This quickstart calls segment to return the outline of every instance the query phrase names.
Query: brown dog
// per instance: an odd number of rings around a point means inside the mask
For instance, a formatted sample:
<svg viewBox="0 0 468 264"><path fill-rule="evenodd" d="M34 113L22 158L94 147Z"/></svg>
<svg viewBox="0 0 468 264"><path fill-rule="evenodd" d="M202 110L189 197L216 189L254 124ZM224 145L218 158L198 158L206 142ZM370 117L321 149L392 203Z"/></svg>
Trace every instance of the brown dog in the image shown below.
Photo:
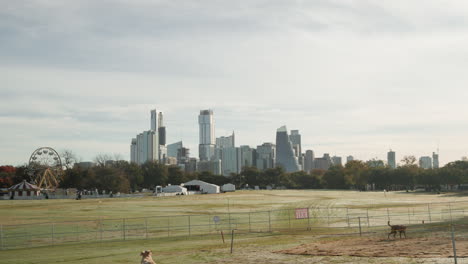
<svg viewBox="0 0 468 264"><path fill-rule="evenodd" d="M402 232L404 235L406 239L406 226L402 225L390 225L390 221L388 221L388 224L391 228L391 230L389 234L388 235L388 239L391 234L393 234L394 239L397 233L398 231L401 239Z"/></svg>
<svg viewBox="0 0 468 264"><path fill-rule="evenodd" d="M144 250L146 251L142 251L140 254L142 257L141 264L156 264L156 263L152 258L152 251L150 250Z"/></svg>

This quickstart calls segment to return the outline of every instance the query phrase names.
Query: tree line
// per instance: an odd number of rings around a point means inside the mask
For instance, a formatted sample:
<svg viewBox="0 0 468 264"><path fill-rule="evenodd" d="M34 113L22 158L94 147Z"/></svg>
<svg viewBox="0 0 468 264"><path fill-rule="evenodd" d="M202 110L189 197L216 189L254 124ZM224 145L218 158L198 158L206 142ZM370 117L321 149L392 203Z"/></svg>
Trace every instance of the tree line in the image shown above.
<svg viewBox="0 0 468 264"><path fill-rule="evenodd" d="M177 166L169 166L153 162L149 162L139 165L125 161L116 161L109 163L101 162L90 168L83 168L71 165L66 167L60 181L60 188L93 189L127 193L137 191L144 188L151 189L158 185L165 186L169 184L176 185L195 179L219 185L232 182L238 188L253 188L257 186L264 189L268 186L275 188L282 187L290 189L348 189L365 190L370 188L378 190L412 190L418 186L431 190L437 191L444 185L455 185L468 184L468 161L457 161L449 163L442 168L432 169L421 169L414 163L415 159L407 158L404 164L394 169L390 168L383 163L375 160L365 162L357 160L351 161L344 166L333 166L326 170L313 170L309 172L302 171L287 173L280 167L268 169L262 171L254 167L244 167L239 174L232 174L227 177L220 175L215 175L210 172L201 172L187 173ZM0 188L7 188L24 180L31 181L26 172L26 166L0 166Z"/></svg>

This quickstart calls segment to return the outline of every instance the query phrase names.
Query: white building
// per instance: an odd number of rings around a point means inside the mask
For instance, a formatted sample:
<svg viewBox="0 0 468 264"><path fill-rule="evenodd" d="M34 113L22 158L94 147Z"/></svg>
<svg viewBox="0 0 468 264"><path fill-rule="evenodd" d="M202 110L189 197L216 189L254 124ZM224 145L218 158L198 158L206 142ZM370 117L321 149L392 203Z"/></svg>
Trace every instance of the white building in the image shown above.
<svg viewBox="0 0 468 264"><path fill-rule="evenodd" d="M162 187L162 192L167 193L177 193L181 194L186 195L188 194L187 190L188 189L182 186L176 185L169 185L163 188Z"/></svg>
<svg viewBox="0 0 468 264"><path fill-rule="evenodd" d="M440 154L433 152L432 156L433 160L433 168L439 168L439 155Z"/></svg>
<svg viewBox="0 0 468 264"><path fill-rule="evenodd" d="M209 194L220 193L220 188L218 185L207 183L203 181L197 180L193 180L183 184L183 187L187 188L187 191L192 192L198 192L205 193Z"/></svg>
<svg viewBox="0 0 468 264"><path fill-rule="evenodd" d="M231 136L224 136L217 138L216 139L216 147L218 148L222 148L235 147L235 137L234 130Z"/></svg>
<svg viewBox="0 0 468 264"><path fill-rule="evenodd" d="M138 164L142 164L149 161L157 161L161 162L165 161L167 154L165 146L165 128L163 125L163 113L155 109L150 111L151 115L150 124L150 130L141 133L131 140L130 153L130 161Z"/></svg>
<svg viewBox="0 0 468 264"><path fill-rule="evenodd" d="M308 150L305 152L304 165L304 171L309 172L313 170L314 166L314 161L315 157L314 156L314 152L312 150Z"/></svg>

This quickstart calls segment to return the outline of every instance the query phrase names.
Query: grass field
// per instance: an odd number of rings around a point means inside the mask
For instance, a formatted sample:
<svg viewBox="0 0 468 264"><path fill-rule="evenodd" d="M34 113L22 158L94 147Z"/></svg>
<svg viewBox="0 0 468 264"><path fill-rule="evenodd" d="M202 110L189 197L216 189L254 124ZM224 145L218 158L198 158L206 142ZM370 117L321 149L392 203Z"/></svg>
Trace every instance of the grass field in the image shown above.
<svg viewBox="0 0 468 264"><path fill-rule="evenodd" d="M24 228L35 229L37 223L90 220L104 220L137 217L173 217L191 215L210 217L214 215L244 213L302 207L321 208L331 208L327 214L351 217L355 214L370 214L381 215L389 212L395 215L405 214L403 220L416 223L421 219L443 222L447 220L447 214L443 212L449 207L454 217L464 217L465 205L468 213L468 198L461 194L438 194L397 192L393 193L341 191L301 191L279 190L277 191L238 191L234 193L211 195L105 199L14 201L0 201L0 222L2 226L24 224ZM139 251L151 248L155 253L158 263L340 263L382 263L380 258L340 256L309 256L274 253L304 244L317 242L324 238L311 231L291 231L285 232L242 233L235 236L234 253L230 254L230 236L226 236L226 244L222 243L221 237L215 232L205 235L184 236L142 239L130 239L126 241L94 241L83 243L59 244L49 246L4 250L0 251L0 263L13 263L20 258L22 263L139 263ZM384 263L450 263L454 262L445 258L435 259L428 258L423 260L410 258L390 257ZM318 216L324 216L324 210L312 211ZM382 224L387 220L382 217ZM331 224L323 222L324 226ZM432 210L432 214L426 211Z"/></svg>

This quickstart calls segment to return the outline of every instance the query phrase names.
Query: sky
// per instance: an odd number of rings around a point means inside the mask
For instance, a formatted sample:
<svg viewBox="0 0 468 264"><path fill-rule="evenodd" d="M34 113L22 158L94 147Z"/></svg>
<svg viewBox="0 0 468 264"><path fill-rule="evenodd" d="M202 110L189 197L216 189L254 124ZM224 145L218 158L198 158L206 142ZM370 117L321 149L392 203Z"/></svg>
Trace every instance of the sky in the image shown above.
<svg viewBox="0 0 468 264"><path fill-rule="evenodd" d="M198 114L201 109L213 109L217 136L226 136L235 131L237 145L257 146L265 142L275 142L276 129L284 125L301 133L303 150L312 149L317 157L326 153L339 156L353 155L357 159L386 159L387 151L393 148L399 161L406 155L429 156L439 148L441 165L468 155L468 115L466 109L468 94L468 2L432 0L411 1L403 0L374 1L346 0L242 0L238 1L120 0L111 1L77 0L14 0L0 0L0 165L21 165L27 163L31 154L38 147L49 146L60 152L71 150L83 161L89 161L99 154L117 154L129 160L131 138L150 127L150 109L156 109L164 112L168 144L182 140L194 156L198 156Z"/></svg>

